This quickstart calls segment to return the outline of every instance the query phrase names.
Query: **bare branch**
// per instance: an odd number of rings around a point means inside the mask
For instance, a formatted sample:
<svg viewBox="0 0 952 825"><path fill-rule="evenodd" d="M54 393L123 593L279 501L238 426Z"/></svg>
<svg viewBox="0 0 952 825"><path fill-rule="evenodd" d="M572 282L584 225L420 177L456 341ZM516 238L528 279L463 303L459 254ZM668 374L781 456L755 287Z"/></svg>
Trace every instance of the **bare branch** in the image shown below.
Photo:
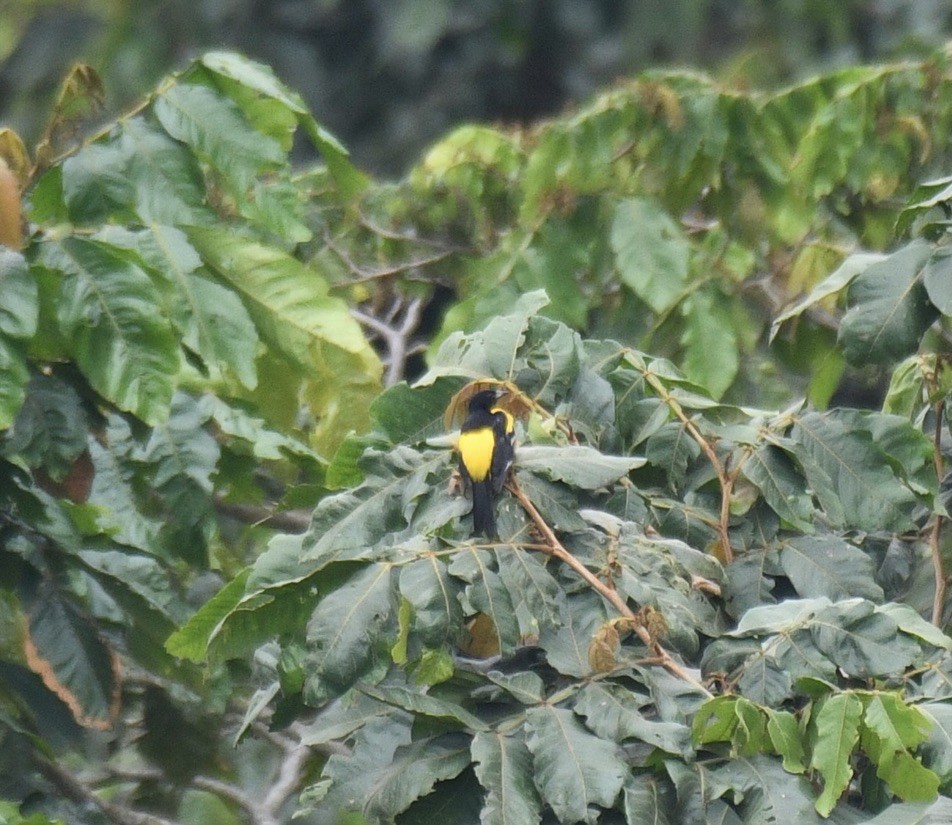
<svg viewBox="0 0 952 825"><path fill-rule="evenodd" d="M677 677L691 684L709 696L710 692L686 669L679 663L657 642L652 638L648 630L639 618L628 606L625 599L612 587L601 581L583 564L565 549L541 515L513 478L507 483L507 487L515 496L545 540L542 550L566 564L607 601L624 617L631 620L633 630L650 651L654 652L658 664Z"/></svg>
<svg viewBox="0 0 952 825"><path fill-rule="evenodd" d="M117 825L179 825L175 821L153 814L136 811L112 801L108 801L99 797L94 791L68 770L54 762L37 757L33 760L40 773L65 797L76 803L94 806L101 811L106 818Z"/></svg>
<svg viewBox="0 0 952 825"><path fill-rule="evenodd" d="M419 323L424 301L419 296L407 300L396 299L387 311L385 320L356 308L351 310L353 317L379 337L383 342L387 350L387 373L385 377L385 386L389 387L399 382L404 377L407 358L418 349L409 342ZM403 320L395 322L400 314Z"/></svg>

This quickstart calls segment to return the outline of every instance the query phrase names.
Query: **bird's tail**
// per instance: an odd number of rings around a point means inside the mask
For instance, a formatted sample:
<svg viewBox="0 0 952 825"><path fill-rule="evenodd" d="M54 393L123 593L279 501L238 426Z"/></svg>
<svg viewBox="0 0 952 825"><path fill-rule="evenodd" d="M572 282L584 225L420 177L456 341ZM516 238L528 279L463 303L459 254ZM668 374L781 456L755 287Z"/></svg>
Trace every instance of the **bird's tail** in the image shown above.
<svg viewBox="0 0 952 825"><path fill-rule="evenodd" d="M473 536L480 535L490 539L497 537L493 498L491 490L491 480L488 476L482 481L476 481L472 482L473 516Z"/></svg>

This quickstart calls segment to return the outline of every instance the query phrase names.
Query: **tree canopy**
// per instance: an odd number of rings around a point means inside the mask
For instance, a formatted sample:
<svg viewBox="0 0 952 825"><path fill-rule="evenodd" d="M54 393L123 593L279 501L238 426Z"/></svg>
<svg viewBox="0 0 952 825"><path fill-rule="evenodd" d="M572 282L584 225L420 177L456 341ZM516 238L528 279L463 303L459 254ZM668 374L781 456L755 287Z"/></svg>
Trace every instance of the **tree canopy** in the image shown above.
<svg viewBox="0 0 952 825"><path fill-rule="evenodd" d="M380 181L356 168L344 147L266 67L229 52L207 52L89 139L74 140L77 123L101 102L102 83L88 66L69 74L36 147L0 129L0 359L0 798L0 816L11 822L315 822L947 822L952 810L952 638L948 637L949 267L951 67L944 52L918 62L846 68L774 92L728 90L702 74L655 70L608 89L577 109L528 129L464 125L437 141L399 182ZM474 381L505 387L517 426L515 471L498 505L499 542L470 538L469 504L454 475L453 429ZM322 161L299 169L289 155L305 139ZM856 402L857 385L879 393L873 406Z"/></svg>

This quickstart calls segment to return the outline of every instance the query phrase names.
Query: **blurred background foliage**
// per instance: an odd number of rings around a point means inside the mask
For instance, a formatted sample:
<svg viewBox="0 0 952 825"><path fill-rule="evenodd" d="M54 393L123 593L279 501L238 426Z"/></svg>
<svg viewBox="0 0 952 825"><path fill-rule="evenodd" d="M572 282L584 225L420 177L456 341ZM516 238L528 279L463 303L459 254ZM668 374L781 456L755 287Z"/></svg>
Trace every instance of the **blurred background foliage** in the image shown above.
<svg viewBox="0 0 952 825"><path fill-rule="evenodd" d="M558 112L621 76L652 67L687 65L702 68L728 87L765 89L848 64L924 55L952 34L952 12L943 0L846 0L837 4L815 0L588 0L136 0L3 0L0 4L0 120L29 141L37 136L62 77L73 61L86 61L100 72L109 95L107 119L133 103L163 75L210 46L236 48L273 67L289 86L300 91L312 112L349 146L358 165L379 175L400 175L427 144L461 121L523 123Z"/></svg>

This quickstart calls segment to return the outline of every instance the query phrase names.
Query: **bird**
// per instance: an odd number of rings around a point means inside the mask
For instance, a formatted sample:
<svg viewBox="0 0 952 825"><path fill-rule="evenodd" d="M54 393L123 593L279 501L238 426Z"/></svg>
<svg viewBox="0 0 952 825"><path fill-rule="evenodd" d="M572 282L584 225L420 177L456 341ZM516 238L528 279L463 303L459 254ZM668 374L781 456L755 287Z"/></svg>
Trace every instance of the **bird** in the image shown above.
<svg viewBox="0 0 952 825"><path fill-rule="evenodd" d="M457 447L460 455L459 467L460 473L472 491L473 537L481 535L489 539L498 538L495 516L495 500L503 488L514 459L514 417L496 404L507 391L495 388L480 391L472 395L468 403L467 416L462 425Z"/></svg>

